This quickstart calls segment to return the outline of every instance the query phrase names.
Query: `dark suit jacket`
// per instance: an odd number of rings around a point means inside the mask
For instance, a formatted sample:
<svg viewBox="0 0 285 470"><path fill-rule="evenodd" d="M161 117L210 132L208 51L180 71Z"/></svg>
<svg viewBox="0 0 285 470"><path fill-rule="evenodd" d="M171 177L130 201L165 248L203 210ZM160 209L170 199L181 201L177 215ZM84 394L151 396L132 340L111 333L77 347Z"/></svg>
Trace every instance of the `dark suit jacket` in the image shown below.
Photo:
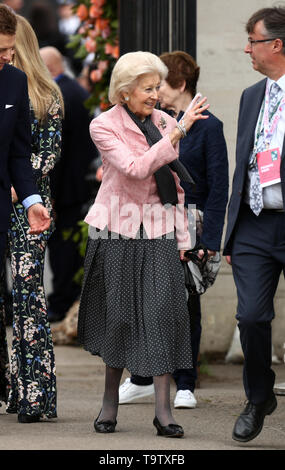
<svg viewBox="0 0 285 470"><path fill-rule="evenodd" d="M179 159L189 171L196 184L196 191L193 191L189 184L181 182L185 193L185 200L186 204L195 204L197 208L204 212L204 222L203 233L201 241L207 248L219 252L223 230L226 207L228 199L228 168L227 149L223 131L223 123L216 117L207 111L203 114L209 114L209 119L196 121L185 138L180 141ZM179 114L178 119L179 120L182 114Z"/></svg>
<svg viewBox="0 0 285 470"><path fill-rule="evenodd" d="M23 72L6 64L0 72L0 232L4 232L8 229L12 207L11 202L11 182L15 188L18 197L21 201L32 194L39 194L35 182L30 161L31 147L31 128L26 76Z"/></svg>
<svg viewBox="0 0 285 470"><path fill-rule="evenodd" d="M57 226L61 225L67 227L72 225L86 215L81 213L81 208L90 198L90 188L86 181L86 177L91 163L98 155L96 148L90 137L89 126L92 119L84 104L89 96L88 92L78 84L76 80L64 75L60 75L56 80L61 90L63 96L65 108L65 114L62 129L62 142L61 157L54 170L51 175L51 186L52 196L55 200L55 210L58 217L56 220Z"/></svg>
<svg viewBox="0 0 285 470"><path fill-rule="evenodd" d="M242 201L244 197L244 191L249 161L249 157L254 145L255 128L265 92L267 78L263 80L248 88L244 91L241 97L238 124L236 152L236 167L233 178L232 193L229 204L228 211L228 220L226 234L225 238L224 253L226 255L231 253L232 238L234 234L235 225L236 225ZM285 145L283 145L283 149L281 157L281 181L283 200L285 203L285 169L284 165Z"/></svg>

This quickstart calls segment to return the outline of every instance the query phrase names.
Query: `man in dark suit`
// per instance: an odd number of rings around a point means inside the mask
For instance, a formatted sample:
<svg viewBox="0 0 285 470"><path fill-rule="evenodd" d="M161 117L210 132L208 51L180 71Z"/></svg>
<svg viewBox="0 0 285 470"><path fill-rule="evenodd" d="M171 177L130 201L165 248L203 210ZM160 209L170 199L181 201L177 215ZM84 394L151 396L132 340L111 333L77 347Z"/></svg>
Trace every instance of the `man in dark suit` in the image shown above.
<svg viewBox="0 0 285 470"><path fill-rule="evenodd" d="M54 288L48 298L49 308L48 316L50 321L56 321L62 319L73 303L79 297L81 288L79 283L74 282L74 277L83 265L83 259L79 252L77 244L73 240L74 233L79 231L78 221L83 220L88 210L91 197L91 189L86 179L91 163L98 157L98 153L89 133L89 125L92 118L84 104L89 96L88 92L74 79L64 74L65 68L61 53L55 47L45 47L40 49L40 53L43 60L62 91L65 107L65 116L63 121L61 159L57 164L51 176L51 187L56 217L56 230L49 240L49 258L53 276L52 284ZM64 236L65 232L70 234L67 240Z"/></svg>
<svg viewBox="0 0 285 470"><path fill-rule="evenodd" d="M15 36L17 21L15 15L9 7L1 4L0 9L0 134L0 274L3 268L3 263L7 234L12 208L11 183L15 189L19 199L27 210L30 226L30 234L40 233L48 228L50 224L50 217L43 205L35 184L30 162L31 144L31 130L26 75L9 64L14 53Z"/></svg>
<svg viewBox="0 0 285 470"><path fill-rule="evenodd" d="M237 317L244 356L244 385L248 403L245 409L236 421L233 432L233 439L246 442L256 437L262 429L265 416L271 414L278 405L273 390L275 375L271 367L271 322L274 316L273 300L281 272L285 266L285 215L284 211L285 191L285 148L284 144L285 122L285 7L262 9L252 15L247 24L248 42L244 52L251 56L253 69L268 77L243 91L241 99L239 115L236 154L236 164L231 197L228 210L228 221L224 252L232 266L238 297Z"/></svg>

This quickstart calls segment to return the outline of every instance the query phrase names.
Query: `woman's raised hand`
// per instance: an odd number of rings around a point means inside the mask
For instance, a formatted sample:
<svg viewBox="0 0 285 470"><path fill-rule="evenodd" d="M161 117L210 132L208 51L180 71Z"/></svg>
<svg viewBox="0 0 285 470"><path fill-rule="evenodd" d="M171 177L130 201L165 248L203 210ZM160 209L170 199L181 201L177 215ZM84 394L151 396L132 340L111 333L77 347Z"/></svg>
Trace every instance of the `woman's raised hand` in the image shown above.
<svg viewBox="0 0 285 470"><path fill-rule="evenodd" d="M202 98L199 102L197 101L201 98L201 94L197 94L188 107L185 112L181 119L177 122L176 127L169 135L172 145L175 146L180 139L186 136L188 131L194 123L196 121L202 119L208 119L209 115L203 115L202 113L209 108L210 104L205 104L207 100L207 97Z"/></svg>
<svg viewBox="0 0 285 470"><path fill-rule="evenodd" d="M194 122L201 119L208 119L209 115L203 115L202 113L209 108L210 104L206 104L207 98L208 97L204 97L200 101L195 103L192 108L185 112L182 118L186 132L190 129Z"/></svg>

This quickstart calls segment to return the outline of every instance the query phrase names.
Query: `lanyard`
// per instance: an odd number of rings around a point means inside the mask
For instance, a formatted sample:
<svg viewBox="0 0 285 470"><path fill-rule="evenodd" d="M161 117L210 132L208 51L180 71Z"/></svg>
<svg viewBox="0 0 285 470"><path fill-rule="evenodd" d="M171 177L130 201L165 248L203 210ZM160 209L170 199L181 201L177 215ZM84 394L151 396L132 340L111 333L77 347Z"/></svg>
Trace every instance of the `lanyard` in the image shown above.
<svg viewBox="0 0 285 470"><path fill-rule="evenodd" d="M270 142L275 131L278 123L281 116L282 109L285 103L285 96L281 97L269 116L269 86L267 82L266 91L259 117L255 138L254 146L253 151L252 158L249 165L249 169L253 169L256 165L257 161L256 156L258 152L257 149L259 139L261 135L262 131L264 131L264 138L265 146L269 149Z"/></svg>
<svg viewBox="0 0 285 470"><path fill-rule="evenodd" d="M281 97L269 116L269 83L267 82L266 92L265 96L264 119L264 138L267 148L269 148L270 142L274 133L276 129L281 116L282 109L284 105L285 101L285 96Z"/></svg>

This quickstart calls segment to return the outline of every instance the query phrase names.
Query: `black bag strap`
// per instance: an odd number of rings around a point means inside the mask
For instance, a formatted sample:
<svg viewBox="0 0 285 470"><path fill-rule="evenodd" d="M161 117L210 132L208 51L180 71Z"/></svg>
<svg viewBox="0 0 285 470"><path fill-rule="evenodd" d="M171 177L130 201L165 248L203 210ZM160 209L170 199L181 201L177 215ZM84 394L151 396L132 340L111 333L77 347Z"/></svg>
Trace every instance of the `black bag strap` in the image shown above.
<svg viewBox="0 0 285 470"><path fill-rule="evenodd" d="M186 251L184 255L186 257L194 263L201 269L204 267L208 259L208 253L207 249L203 244L199 243L192 249ZM203 249L203 254L202 258L198 257L198 252Z"/></svg>

